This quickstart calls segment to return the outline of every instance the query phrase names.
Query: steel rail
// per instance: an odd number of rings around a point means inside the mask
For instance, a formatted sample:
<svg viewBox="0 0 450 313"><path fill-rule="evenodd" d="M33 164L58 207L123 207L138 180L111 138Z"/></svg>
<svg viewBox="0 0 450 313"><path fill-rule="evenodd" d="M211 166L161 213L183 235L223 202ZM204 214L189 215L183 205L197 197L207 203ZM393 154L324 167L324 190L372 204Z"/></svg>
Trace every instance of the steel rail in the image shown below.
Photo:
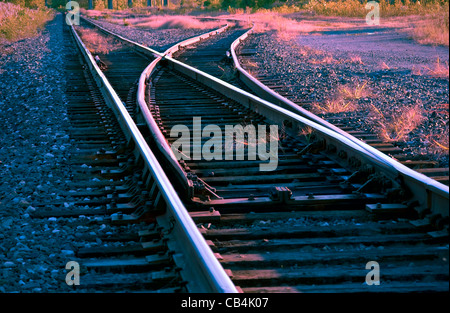
<svg viewBox="0 0 450 313"><path fill-rule="evenodd" d="M187 46L192 45L200 41L221 33L227 30L230 26L231 25L227 24L216 30L211 31L201 35L191 38L190 38L178 43L171 47L166 50L163 54L168 56L172 56L173 54L174 53Z"/></svg>
<svg viewBox="0 0 450 313"><path fill-rule="evenodd" d="M160 131L158 126L151 113L145 100L146 85L151 83L149 77L158 63L167 55L171 56L174 53L187 46L192 45L211 36L224 32L230 27L228 23L220 28L179 42L162 53L132 41L109 30L88 19L80 17L85 21L94 26L104 33L126 43L135 50L145 55L154 57L155 58L142 73L138 83L137 100L138 113L140 112L148 126L151 133L155 139L155 142L159 150L164 156L175 172L177 180L180 182L184 189L188 198L192 196L194 191L193 182L187 176L187 174L180 165L169 145Z"/></svg>
<svg viewBox="0 0 450 313"><path fill-rule="evenodd" d="M138 83L137 98L137 104L139 111L142 115L155 141L156 146L166 159L174 170L178 179L184 188L188 198L192 197L194 191L193 182L188 178L186 173L179 163L169 144L160 130L147 104L145 96L147 85L151 85L151 81L149 79L153 73L157 65L162 59L162 57L158 57L148 65L141 75Z"/></svg>
<svg viewBox="0 0 450 313"><path fill-rule="evenodd" d="M243 81L250 89L262 98L295 113L329 129L343 136L350 141L360 146L373 157L386 165L385 169L390 172L392 176L400 176L403 181L410 189L421 205L431 209L435 213L439 213L445 216L449 216L449 187L409 168L376 149L312 113L300 107L288 99L280 95L259 81L242 68L236 54L235 50L240 43L248 37L253 31L254 27L248 31L234 41L231 47L231 53L235 67L239 74L239 79Z"/></svg>
<svg viewBox="0 0 450 313"><path fill-rule="evenodd" d="M157 200L163 200L166 207L165 221L171 227L169 235L177 242L169 244L176 249L174 259L183 261L176 264L184 270L180 273L188 283L187 287L189 291L194 292L237 293L237 290L199 231L159 163L117 94L112 87L105 76L99 68L90 52L83 43L71 24L70 29L85 60L95 80L103 95L108 106L113 110L130 146L134 145L134 152L137 157L141 158L145 165L144 173L149 173L152 189L157 188Z"/></svg>

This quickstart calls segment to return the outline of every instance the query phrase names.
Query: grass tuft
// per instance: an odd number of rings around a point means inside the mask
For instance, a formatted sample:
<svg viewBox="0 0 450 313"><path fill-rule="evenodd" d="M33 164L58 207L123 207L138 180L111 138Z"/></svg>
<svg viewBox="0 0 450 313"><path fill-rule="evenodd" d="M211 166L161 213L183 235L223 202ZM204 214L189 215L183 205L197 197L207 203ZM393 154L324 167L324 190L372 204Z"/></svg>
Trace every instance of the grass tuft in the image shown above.
<svg viewBox="0 0 450 313"><path fill-rule="evenodd" d="M367 83L368 82L364 82L364 84L360 85L359 83L355 86L342 86L339 88L339 92L342 98L347 100L352 99L359 99L370 96L370 92L367 87L366 89Z"/></svg>
<svg viewBox="0 0 450 313"><path fill-rule="evenodd" d="M23 8L16 4L0 2L0 39L6 40L11 42L33 37L37 35L41 29L43 29L46 23L54 17L52 11L44 9L35 9Z"/></svg>
<svg viewBox="0 0 450 313"><path fill-rule="evenodd" d="M434 68L425 67L428 71L428 73L427 74L432 76L435 77L444 78L448 78L449 76L449 65L443 65L440 61L439 57L438 57L434 66Z"/></svg>
<svg viewBox="0 0 450 313"><path fill-rule="evenodd" d="M423 122L425 118L423 109L420 105L416 105L412 107L408 107L400 110L395 114L388 118L379 110L374 106L372 104L372 112L377 116L379 125L378 129L380 137L387 141L392 142L398 142L406 140L408 135L415 129Z"/></svg>
<svg viewBox="0 0 450 313"><path fill-rule="evenodd" d="M312 108L314 113L318 114L335 113L341 113L355 111L358 107L357 105L349 101L344 101L342 98L341 100L337 100L331 101L327 100L325 104L321 105L317 103L313 104Z"/></svg>
<svg viewBox="0 0 450 313"><path fill-rule="evenodd" d="M76 27L76 29L79 34L81 39L86 46L92 54L107 54L111 51L122 48L122 45L118 43L113 39L109 37L102 36L96 30L80 27Z"/></svg>

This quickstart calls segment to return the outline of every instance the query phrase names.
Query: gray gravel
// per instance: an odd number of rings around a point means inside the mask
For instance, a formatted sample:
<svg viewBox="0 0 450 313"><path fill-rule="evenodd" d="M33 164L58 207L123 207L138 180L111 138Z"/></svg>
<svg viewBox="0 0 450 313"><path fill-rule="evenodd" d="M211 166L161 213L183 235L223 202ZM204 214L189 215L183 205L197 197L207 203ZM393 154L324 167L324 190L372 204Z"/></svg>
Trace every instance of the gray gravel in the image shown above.
<svg viewBox="0 0 450 313"><path fill-rule="evenodd" d="M328 100L332 102L341 86L361 86L365 83L369 94L355 101L361 108L354 113L324 114L320 116L355 116L351 123L361 129L377 132L378 120L370 109L373 105L387 117L392 116L402 108L418 105L423 108L425 119L403 142L398 143L410 157L417 159L437 159L442 167L448 167L448 153L436 152L431 141L438 134L448 134L448 109L449 81L448 77L436 77L425 74L435 67L437 58L448 70L449 52L448 47L437 47L420 45L408 38L406 34L390 29L373 29L355 32L340 31L297 36L288 41L279 40L275 32L269 32L251 35L244 43L243 48L256 48L257 52L253 60L257 67L249 70L265 76L277 76L280 80L279 84L284 84L297 102L312 103L324 103ZM352 61L352 57L360 57L362 62ZM331 61L321 63L328 56Z"/></svg>
<svg viewBox="0 0 450 313"><path fill-rule="evenodd" d="M66 83L62 65L65 51L62 45L62 30L61 21L57 19L49 23L47 29L39 36L14 43L7 48L14 53L0 56L0 63L3 70L0 86L0 177L0 292L43 292L64 290L65 265L74 249L73 243L67 236L73 230L57 219L35 220L30 218L30 213L36 210L31 203L58 191L64 183L64 169L59 164L64 161L70 144L67 134L68 121L63 90Z"/></svg>

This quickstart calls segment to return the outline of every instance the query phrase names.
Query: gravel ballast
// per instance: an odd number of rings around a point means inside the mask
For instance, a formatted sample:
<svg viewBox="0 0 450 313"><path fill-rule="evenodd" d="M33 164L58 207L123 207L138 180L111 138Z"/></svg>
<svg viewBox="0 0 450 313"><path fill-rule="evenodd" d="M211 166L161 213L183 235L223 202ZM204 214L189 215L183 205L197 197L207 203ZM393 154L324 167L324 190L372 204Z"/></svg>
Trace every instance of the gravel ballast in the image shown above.
<svg viewBox="0 0 450 313"><path fill-rule="evenodd" d="M61 165L71 144L67 133L68 121L63 90L66 83L64 75L64 50L62 32L62 18L59 14L53 21L49 22L45 31L39 36L11 44L8 48L12 53L0 57L3 71L0 86L0 140L2 144L0 148L0 269L0 292L43 292L61 290L64 280L65 264L69 260L74 248L69 237L72 230L56 219L42 220L34 220L29 217L36 209L32 204L59 191L65 179L65 170Z"/></svg>

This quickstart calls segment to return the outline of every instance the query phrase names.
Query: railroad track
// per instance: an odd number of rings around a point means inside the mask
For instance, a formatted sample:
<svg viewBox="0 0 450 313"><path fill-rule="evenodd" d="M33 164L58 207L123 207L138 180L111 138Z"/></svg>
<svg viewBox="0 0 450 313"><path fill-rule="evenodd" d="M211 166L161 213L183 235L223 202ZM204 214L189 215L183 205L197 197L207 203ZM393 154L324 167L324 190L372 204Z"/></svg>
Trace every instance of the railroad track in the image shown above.
<svg viewBox="0 0 450 313"><path fill-rule="evenodd" d="M129 167L119 169L128 173L120 179L112 179L107 175L115 172L115 162L107 163L114 169L99 171L105 185L98 188L107 192L105 208L112 224L150 225L136 234L125 233L117 242L129 242L130 246L78 250L79 261L85 268L111 271L135 268L134 276L96 275L92 280L94 285L104 281L122 281L141 288L162 277L171 276L151 291L161 291L268 292L399 292L448 291L448 192L428 180L419 181L408 172L339 133L311 120L286 110L215 78L170 57L179 47L163 55L111 34L132 50L153 60L141 74L138 82L135 108L122 106L122 101L107 81L114 81L113 71L101 73L97 66L89 65L93 76L90 85L102 86L101 91L93 87L91 94L103 95L111 116L119 117L115 126L104 121L106 129L116 134L105 146L113 145L113 159L120 160ZM211 149L203 149L210 140L212 131L225 133L225 125L232 125L236 133L226 141L216 142L213 149L222 149L211 161ZM364 284L368 271L365 267L373 261L380 265L381 286ZM179 162L176 153L181 152L170 148L180 138L169 135L176 126L178 134L185 132L191 135L180 147L185 159ZM128 211L121 201L136 189L140 202ZM258 150L251 136L252 126L260 132ZM244 152L241 159L227 160L226 152ZM93 60L82 44L78 43L86 61ZM155 269L147 263L162 258ZM100 146L93 146L95 164ZM202 136L203 126L212 125ZM191 147L190 152L201 155L190 155L184 147ZM90 127L94 120L85 120ZM73 181L82 181L80 177L74 177ZM157 154L157 161L149 147ZM131 174L131 181L123 178ZM251 131L246 136L240 131ZM134 121L128 111L134 112ZM76 215L76 210L66 210ZM129 95L126 88L122 94Z"/></svg>
<svg viewBox="0 0 450 313"><path fill-rule="evenodd" d="M364 112L352 112L344 115L340 114L321 114L320 117L335 126L341 129L371 146L395 159L400 163L443 184L449 185L449 167L438 167L438 162L421 158L412 158L404 153L403 150L399 144L388 141L377 134L369 131L362 130L356 121L367 118ZM252 83L253 91L258 95L269 101L282 101L286 103L290 103L291 107L300 107L312 111L312 103L304 101L295 94L295 86L288 86L284 83L282 77L275 75L268 75L256 69L254 65L258 63L255 57L258 50L256 45L249 44L247 40L245 44L238 44L247 38L253 32L250 30L235 42L234 48L235 52L234 62L238 64L241 70L246 72L251 71L253 78L268 88L264 91L261 85L259 87ZM437 110L438 114L446 114L448 117L448 111L442 110ZM275 100L274 93L278 94L278 100ZM282 96L285 100L280 100Z"/></svg>
<svg viewBox="0 0 450 313"><path fill-rule="evenodd" d="M67 192L56 195L43 203L35 204L37 209L31 217L36 218L66 218L83 229L97 224L99 229L86 235L78 235L76 239L88 243L76 251L73 259L80 264L82 283L76 288L89 291L118 292L129 290L144 292L236 292L235 288L195 226L192 219L181 203L159 164L133 120L136 116L136 94L140 74L156 56L151 50L143 54L122 43L120 47L106 54L93 56L82 42L75 28L64 25L65 44L70 52L65 63L66 74L71 83L66 90L72 147L71 156L66 165L71 172L66 188ZM78 28L93 28L90 24L84 22Z"/></svg>
<svg viewBox="0 0 450 313"><path fill-rule="evenodd" d="M241 23L234 23L227 32L222 33L209 39L192 45L173 54L174 58L194 67L213 76L228 82L239 88L250 91L237 77L234 70L230 50L231 44L238 38L248 31L251 27L246 23L239 22Z"/></svg>

